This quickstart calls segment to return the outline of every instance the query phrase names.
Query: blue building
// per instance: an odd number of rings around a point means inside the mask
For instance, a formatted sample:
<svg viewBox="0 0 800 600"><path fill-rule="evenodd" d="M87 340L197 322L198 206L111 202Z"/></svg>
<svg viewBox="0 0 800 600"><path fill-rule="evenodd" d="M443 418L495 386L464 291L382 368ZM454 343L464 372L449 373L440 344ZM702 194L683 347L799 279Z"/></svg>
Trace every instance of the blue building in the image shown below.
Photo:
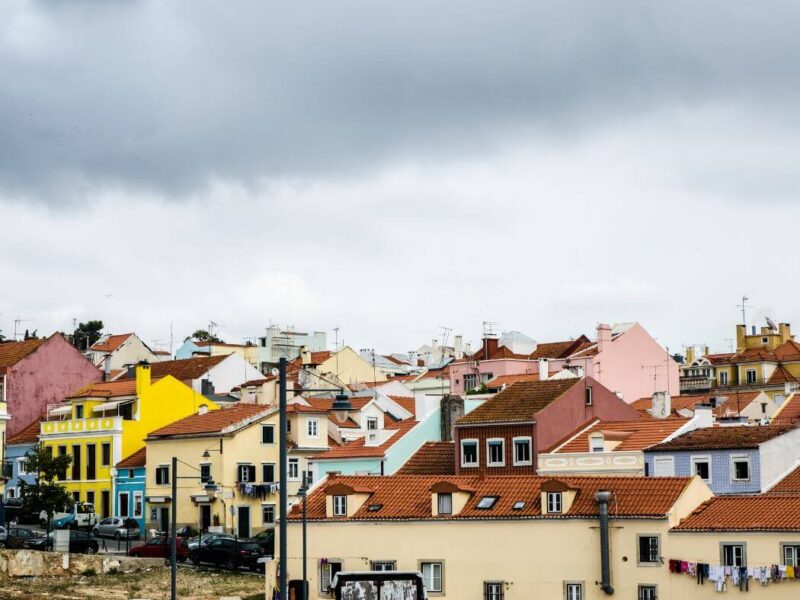
<svg viewBox="0 0 800 600"><path fill-rule="evenodd" d="M697 475L707 483L715 495L738 494L756 494L767 491L797 466L800 455L800 430L772 425L768 426L737 425L733 426L714 426L695 430L644 450L646 475L658 477L675 476L683 477Z"/></svg>
<svg viewBox="0 0 800 600"><path fill-rule="evenodd" d="M132 518L137 521L140 531L144 531L146 517L145 494L145 481L146 447L141 449L119 462L115 467L116 471L114 478L114 515L123 518Z"/></svg>
<svg viewBox="0 0 800 600"><path fill-rule="evenodd" d="M27 484L34 484L37 476L28 473L25 467L25 458L28 453L38 442L38 437L40 430L40 424L38 419L6 441L4 475L9 478L5 487L5 499L20 497L20 482L24 481Z"/></svg>

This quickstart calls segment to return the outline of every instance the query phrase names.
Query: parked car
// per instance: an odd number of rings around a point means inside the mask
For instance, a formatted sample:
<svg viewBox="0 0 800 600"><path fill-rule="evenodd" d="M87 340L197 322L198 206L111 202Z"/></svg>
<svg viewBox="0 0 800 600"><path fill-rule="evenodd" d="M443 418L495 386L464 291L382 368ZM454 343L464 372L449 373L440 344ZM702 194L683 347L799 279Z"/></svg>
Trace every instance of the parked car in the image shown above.
<svg viewBox="0 0 800 600"><path fill-rule="evenodd" d="M64 507L63 511L54 513L51 519L51 528L57 529L68 528L89 528L94 526L98 520L94 505L90 503L77 503L70 506ZM39 520L42 528L47 528L47 511L40 511Z"/></svg>
<svg viewBox="0 0 800 600"><path fill-rule="evenodd" d="M126 519L119 517L109 517L99 522L92 530L92 534L96 537L112 537L118 540L126 538L130 538L134 539L140 537L140 531L137 522L131 519Z"/></svg>
<svg viewBox="0 0 800 600"><path fill-rule="evenodd" d="M274 556L274 529L265 529L254 536L249 540L259 544L263 551L263 554L267 556Z"/></svg>
<svg viewBox="0 0 800 600"><path fill-rule="evenodd" d="M22 498L12 498L4 500L4 508L6 521L9 522L13 521L19 524L34 524L39 523L39 513L32 510L24 503Z"/></svg>
<svg viewBox="0 0 800 600"><path fill-rule="evenodd" d="M170 539L166 537L160 537L152 539L145 543L134 546L129 550L129 555L135 557L144 557L167 558L171 556L171 546ZM176 549L177 559L180 562L185 562L189 555L189 551L185 540L179 537Z"/></svg>
<svg viewBox="0 0 800 600"><path fill-rule="evenodd" d="M259 570L258 559L264 555L258 543L252 541L220 538L205 546L201 546L192 552L191 559L194 564L209 563L217 565L224 565L230 569L237 569L243 566L255 571Z"/></svg>
<svg viewBox="0 0 800 600"><path fill-rule="evenodd" d="M25 528L12 527L7 529L0 526L0 545L10 549L18 549L24 547L24 542L31 538L37 537L36 533L29 529Z"/></svg>
<svg viewBox="0 0 800 600"><path fill-rule="evenodd" d="M90 533L85 531L71 530L69 533L69 553L79 553L94 554L98 552L99 546L98 542L91 537ZM23 547L38 550L48 550L53 548L53 544L55 532L51 532L46 536L30 538L24 542Z"/></svg>
<svg viewBox="0 0 800 600"><path fill-rule="evenodd" d="M200 544L206 546L216 539L234 539L233 535L222 533L205 533L200 536L194 537L187 540L187 545L190 552L197 549Z"/></svg>

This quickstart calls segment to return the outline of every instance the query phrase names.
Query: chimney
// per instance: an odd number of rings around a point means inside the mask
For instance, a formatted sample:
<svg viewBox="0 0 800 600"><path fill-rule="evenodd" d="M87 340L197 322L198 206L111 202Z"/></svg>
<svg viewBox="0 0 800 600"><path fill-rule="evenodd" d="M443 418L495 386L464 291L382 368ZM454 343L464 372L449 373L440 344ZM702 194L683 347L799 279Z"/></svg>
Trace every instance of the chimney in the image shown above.
<svg viewBox="0 0 800 600"><path fill-rule="evenodd" d="M151 371L149 363L146 361L140 361L135 367L135 379L136 395L140 397L151 386Z"/></svg>
<svg viewBox="0 0 800 600"><path fill-rule="evenodd" d="M690 365L694 362L695 358L695 347L693 346L688 346L686 350L685 364Z"/></svg>
<svg viewBox="0 0 800 600"><path fill-rule="evenodd" d="M481 355L481 359L486 360L496 352L498 348L499 342L498 338L493 334L485 334L483 341L482 351Z"/></svg>
<svg viewBox="0 0 800 600"><path fill-rule="evenodd" d="M457 361L463 358L462 346L463 344L463 339L462 335L456 335L454 339L454 357Z"/></svg>
<svg viewBox="0 0 800 600"><path fill-rule="evenodd" d="M653 393L650 412L653 417L659 419L667 419L671 414L671 399L669 393L662 391Z"/></svg>
<svg viewBox="0 0 800 600"><path fill-rule="evenodd" d="M300 353L302 365L305 366L310 365L312 360L311 351L305 346L300 347Z"/></svg>
<svg viewBox="0 0 800 600"><path fill-rule="evenodd" d="M705 357L709 355L710 351L708 344L703 347L703 357Z"/></svg>
<svg viewBox="0 0 800 600"><path fill-rule="evenodd" d="M112 354L108 353L104 355L104 381L109 381L111 376L111 355Z"/></svg>
<svg viewBox="0 0 800 600"><path fill-rule="evenodd" d="M736 352L743 350L745 347L746 329L746 325L742 324L736 324Z"/></svg>
<svg viewBox="0 0 800 600"><path fill-rule="evenodd" d="M539 366L539 377L540 381L546 381L549 377L549 360L546 358L540 358L538 362Z"/></svg>
<svg viewBox="0 0 800 600"><path fill-rule="evenodd" d="M781 337L782 342L787 342L794 338L791 334L791 328L789 323L779 323L779 333Z"/></svg>
<svg viewBox="0 0 800 600"><path fill-rule="evenodd" d="M711 404L703 403L699 403L695 405L694 414L694 418L692 419L693 429L697 429L710 427L714 424L713 408Z"/></svg>
<svg viewBox="0 0 800 600"><path fill-rule="evenodd" d="M204 396L209 396L214 395L215 391L213 382L208 379L201 379L201 394Z"/></svg>
<svg viewBox="0 0 800 600"><path fill-rule="evenodd" d="M600 324L597 328L597 343L598 353L602 353L604 349L612 340L612 332L611 327L607 324Z"/></svg>
<svg viewBox="0 0 800 600"><path fill-rule="evenodd" d="M417 353L415 350L412 350L408 351L408 360L409 364L415 367L417 366Z"/></svg>
<svg viewBox="0 0 800 600"><path fill-rule="evenodd" d="M208 413L208 406L205 404L201 404L198 410L198 415L204 415Z"/></svg>
<svg viewBox="0 0 800 600"><path fill-rule="evenodd" d="M612 499L612 492L602 490L595 493L595 500L598 506L600 531L601 555L601 588L606 595L613 595L614 589L611 583L610 557L609 538L609 504Z"/></svg>

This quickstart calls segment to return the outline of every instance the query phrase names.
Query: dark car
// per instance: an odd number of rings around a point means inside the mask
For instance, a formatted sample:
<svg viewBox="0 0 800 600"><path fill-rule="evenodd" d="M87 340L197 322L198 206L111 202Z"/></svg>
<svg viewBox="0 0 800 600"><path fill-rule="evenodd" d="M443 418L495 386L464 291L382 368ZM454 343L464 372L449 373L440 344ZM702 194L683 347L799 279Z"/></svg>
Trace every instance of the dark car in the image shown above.
<svg viewBox="0 0 800 600"><path fill-rule="evenodd" d="M39 522L38 512L32 510L24 503L22 498L12 498L4 500L4 508L6 521L10 522L13 521L19 524L34 524Z"/></svg>
<svg viewBox="0 0 800 600"><path fill-rule="evenodd" d="M191 552L191 559L194 564L209 563L217 565L224 565L230 569L237 569L243 566L255 571L259 569L258 559L264 555L258 543L247 540L238 540L221 538L213 541L206 546L202 546Z"/></svg>
<svg viewBox="0 0 800 600"><path fill-rule="evenodd" d="M226 538L229 539L234 539L233 535L222 533L206 533L201 536L189 538L187 541L188 548L190 552L197 549L199 545L206 546L216 539Z"/></svg>
<svg viewBox="0 0 800 600"><path fill-rule="evenodd" d="M158 537L152 539L145 543L134 546L129 550L129 555L135 557L162 558L169 558L171 555L171 546L170 539L166 537ZM176 557L179 562L185 562L189 555L189 551L185 539L179 538L176 549Z"/></svg>
<svg viewBox="0 0 800 600"><path fill-rule="evenodd" d="M6 535L2 542L5 547L11 549L19 549L24 547L24 543L30 539L38 536L31 529L15 527L11 527L6 531Z"/></svg>
<svg viewBox="0 0 800 600"><path fill-rule="evenodd" d="M69 530L69 553L76 553L97 554L99 547L97 540L93 539L89 532L77 530ZM52 532L46 536L30 538L24 542L23 547L38 550L49 550L53 548L53 543L55 532Z"/></svg>
<svg viewBox="0 0 800 600"><path fill-rule="evenodd" d="M250 541L258 543L262 550L264 555L269 556L274 556L274 529L265 529L251 538Z"/></svg>

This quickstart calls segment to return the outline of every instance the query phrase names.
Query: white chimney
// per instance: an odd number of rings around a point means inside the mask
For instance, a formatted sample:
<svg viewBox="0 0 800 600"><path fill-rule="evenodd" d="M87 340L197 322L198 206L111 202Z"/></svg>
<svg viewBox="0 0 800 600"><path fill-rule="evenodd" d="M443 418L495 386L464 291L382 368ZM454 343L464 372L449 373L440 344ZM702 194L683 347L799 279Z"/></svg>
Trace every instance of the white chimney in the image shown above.
<svg viewBox="0 0 800 600"><path fill-rule="evenodd" d="M604 348L612 341L612 332L611 327L607 324L599 324L597 327L597 347L599 353L603 352Z"/></svg>
<svg viewBox="0 0 800 600"><path fill-rule="evenodd" d="M463 344L463 335L456 335L454 339L454 357L457 361L463 358L462 346Z"/></svg>
<svg viewBox="0 0 800 600"><path fill-rule="evenodd" d="M408 351L408 361L411 366L416 367L417 365L417 353L415 350L412 350Z"/></svg>
<svg viewBox="0 0 800 600"><path fill-rule="evenodd" d="M549 362L547 358L540 358L538 362L539 364L539 377L540 381L546 381L549 377Z"/></svg>
<svg viewBox="0 0 800 600"><path fill-rule="evenodd" d="M303 366L311 365L311 352L307 346L301 346L300 351L301 361Z"/></svg>
<svg viewBox="0 0 800 600"><path fill-rule="evenodd" d="M104 381L109 381L111 377L111 354L107 352L104 356L103 364L104 362Z"/></svg>
<svg viewBox="0 0 800 600"><path fill-rule="evenodd" d="M652 401L650 413L654 418L661 419L667 419L671 414L671 399L669 393L662 391L660 392L655 392L652 397Z"/></svg>
<svg viewBox="0 0 800 600"><path fill-rule="evenodd" d="M200 415L205 415L208 411L208 406L205 404L201 404L199 408L198 413Z"/></svg>
<svg viewBox="0 0 800 600"><path fill-rule="evenodd" d="M692 429L697 429L711 427L714 422L713 409L712 405L697 403L695 406L693 419L689 422L693 425Z"/></svg>

